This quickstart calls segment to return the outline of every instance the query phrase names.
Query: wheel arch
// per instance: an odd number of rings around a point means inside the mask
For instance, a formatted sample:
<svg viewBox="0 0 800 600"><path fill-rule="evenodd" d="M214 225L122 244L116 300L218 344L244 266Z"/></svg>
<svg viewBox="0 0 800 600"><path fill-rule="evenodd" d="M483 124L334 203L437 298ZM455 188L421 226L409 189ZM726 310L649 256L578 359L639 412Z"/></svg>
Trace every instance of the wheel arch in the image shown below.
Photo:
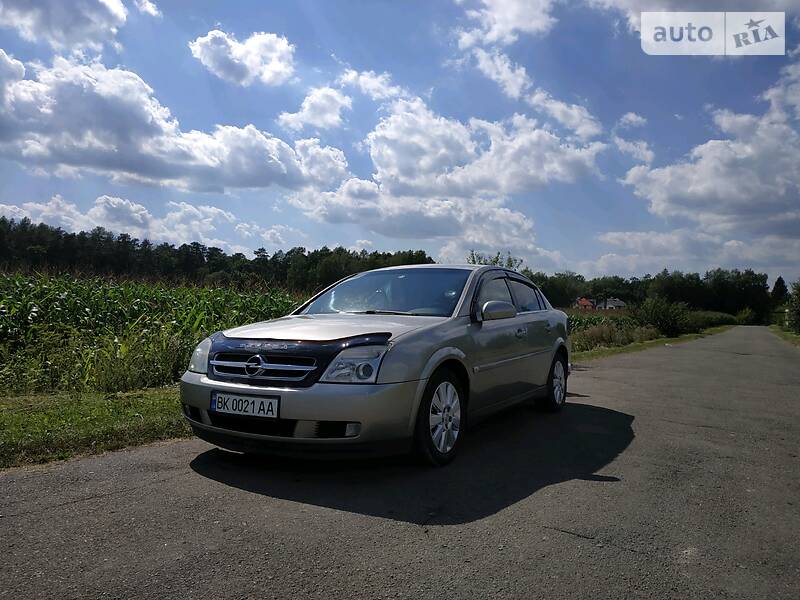
<svg viewBox="0 0 800 600"><path fill-rule="evenodd" d="M417 418L417 414L430 378L438 371L443 368L449 368L460 378L463 387L465 407L469 407L469 400L471 384L465 353L457 347L445 347L436 351L427 362L423 370L411 417L410 424L412 430Z"/></svg>

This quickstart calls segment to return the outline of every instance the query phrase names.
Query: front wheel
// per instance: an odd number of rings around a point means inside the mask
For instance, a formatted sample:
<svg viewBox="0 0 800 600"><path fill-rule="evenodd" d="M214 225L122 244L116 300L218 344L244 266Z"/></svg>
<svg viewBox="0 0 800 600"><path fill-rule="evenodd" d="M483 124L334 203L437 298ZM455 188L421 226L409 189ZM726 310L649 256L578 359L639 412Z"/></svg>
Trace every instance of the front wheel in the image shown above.
<svg viewBox="0 0 800 600"><path fill-rule="evenodd" d="M444 369L435 374L430 380L424 394L418 413L415 431L415 447L418 454L430 464L437 466L442 466L452 461L462 438L466 413L464 402L464 395L460 381L451 371Z"/></svg>
<svg viewBox="0 0 800 600"><path fill-rule="evenodd" d="M567 362L563 355L559 354L555 358L551 366L550 373L548 378L547 395L537 404L542 408L550 412L558 412L563 408L567 394Z"/></svg>

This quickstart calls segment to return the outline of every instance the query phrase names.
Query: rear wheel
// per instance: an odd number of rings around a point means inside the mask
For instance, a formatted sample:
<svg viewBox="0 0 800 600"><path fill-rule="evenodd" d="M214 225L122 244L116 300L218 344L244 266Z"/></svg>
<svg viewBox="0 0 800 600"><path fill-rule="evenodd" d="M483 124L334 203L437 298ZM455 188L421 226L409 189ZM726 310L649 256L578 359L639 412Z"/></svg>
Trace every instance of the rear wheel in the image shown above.
<svg viewBox="0 0 800 600"><path fill-rule="evenodd" d="M452 371L443 368L431 378L425 391L418 413L415 431L415 447L418 454L429 463L435 466L442 466L453 460L463 435L463 428L466 414L463 389L460 381Z"/></svg>
<svg viewBox="0 0 800 600"><path fill-rule="evenodd" d="M551 366L548 382L546 397L540 400L538 404L541 408L550 412L558 412L563 408L567 394L567 362L563 354L557 354Z"/></svg>

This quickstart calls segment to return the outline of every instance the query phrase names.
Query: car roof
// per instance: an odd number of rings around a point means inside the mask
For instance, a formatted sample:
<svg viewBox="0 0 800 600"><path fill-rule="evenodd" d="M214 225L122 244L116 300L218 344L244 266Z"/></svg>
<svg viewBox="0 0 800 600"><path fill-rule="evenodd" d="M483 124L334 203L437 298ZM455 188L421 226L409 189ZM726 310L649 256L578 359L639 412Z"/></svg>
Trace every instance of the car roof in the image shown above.
<svg viewBox="0 0 800 600"><path fill-rule="evenodd" d="M402 269L418 269L416 268L425 269L457 269L473 271L477 270L486 266L487 265L463 264L450 264L435 263L431 264L414 264L391 266L371 270L370 272L375 271L393 270Z"/></svg>

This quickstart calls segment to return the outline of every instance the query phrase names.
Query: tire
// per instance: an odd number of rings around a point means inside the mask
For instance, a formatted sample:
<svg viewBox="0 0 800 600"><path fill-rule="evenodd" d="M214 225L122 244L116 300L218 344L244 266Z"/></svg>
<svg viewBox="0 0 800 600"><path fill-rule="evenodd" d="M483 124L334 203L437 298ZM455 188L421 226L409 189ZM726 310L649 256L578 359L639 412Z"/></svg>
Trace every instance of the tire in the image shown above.
<svg viewBox="0 0 800 600"><path fill-rule="evenodd" d="M547 391L547 395L537 402L537 406L548 412L557 412L561 411L566 401L567 393L568 367L567 362L563 354L557 354L552 363L548 378Z"/></svg>
<svg viewBox="0 0 800 600"><path fill-rule="evenodd" d="M444 466L454 459L463 439L466 423L466 409L464 388L459 378L450 369L440 369L429 380L418 411L414 437L415 452L422 459L432 466ZM443 417L437 421L439 414Z"/></svg>

